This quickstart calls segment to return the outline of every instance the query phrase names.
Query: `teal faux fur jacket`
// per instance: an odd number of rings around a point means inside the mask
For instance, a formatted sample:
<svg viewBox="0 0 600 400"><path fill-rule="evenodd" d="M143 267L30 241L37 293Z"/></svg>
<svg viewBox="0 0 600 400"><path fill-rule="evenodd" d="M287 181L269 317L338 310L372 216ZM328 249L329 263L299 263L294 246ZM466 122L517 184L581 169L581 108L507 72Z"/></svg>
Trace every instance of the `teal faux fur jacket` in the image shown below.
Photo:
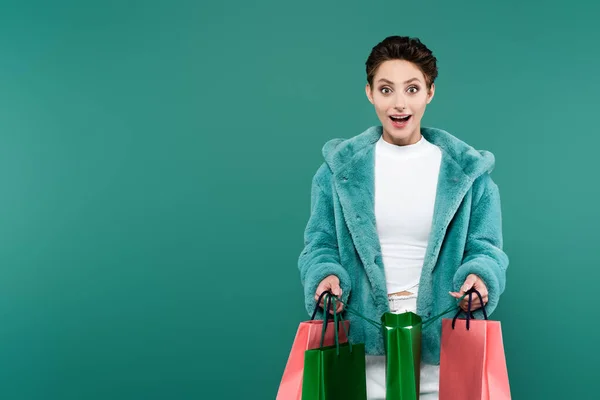
<svg viewBox="0 0 600 400"><path fill-rule="evenodd" d="M324 162L313 177L311 192L311 209L304 235L304 246L298 261L307 312L312 313L316 304L314 297L317 286L327 275L337 275L343 291L341 299L364 316L379 321L383 313L389 311L385 276L374 213L374 154L375 144L382 134L382 126L375 126L352 138L330 140L323 147ZM508 258L503 250L500 198L498 188L490 176L495 162L493 154L475 149L443 130L422 127L422 136L443 150L431 235L423 266L417 302L417 314L424 319L438 314L457 302L449 291L458 291L469 274L477 274L485 283L489 292L489 301L485 309L490 316L493 312L505 287ZM384 355L383 335L377 328L351 313L343 313L350 322L350 341L364 343L366 354ZM422 361L432 364L439 364L441 319L422 330ZM481 318L480 309L474 316ZM320 309L319 318L324 317Z"/></svg>

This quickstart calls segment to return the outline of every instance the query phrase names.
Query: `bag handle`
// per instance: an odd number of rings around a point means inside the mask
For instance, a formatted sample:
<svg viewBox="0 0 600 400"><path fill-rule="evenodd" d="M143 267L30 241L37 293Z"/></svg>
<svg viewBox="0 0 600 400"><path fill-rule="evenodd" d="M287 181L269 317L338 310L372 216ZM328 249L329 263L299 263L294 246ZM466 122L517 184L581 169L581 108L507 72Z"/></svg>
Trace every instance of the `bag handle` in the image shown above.
<svg viewBox="0 0 600 400"><path fill-rule="evenodd" d="M473 315L472 306L472 297L473 293L477 294L480 300L482 312L485 320L488 320L487 312L486 312L484 303L480 292L473 288L472 288L464 294L469 296L468 307L466 314L466 327L468 331L470 328L470 319L476 319ZM452 329L454 329L456 321L458 317L463 311L460 307L452 322Z"/></svg>
<svg viewBox="0 0 600 400"><path fill-rule="evenodd" d="M321 294L318 299L311 317L311 321L315 319L317 312L320 307L320 303L323 298L324 297L329 294L329 297L333 295L331 291L327 290L326 290L321 293ZM329 309L325 311L326 315L325 316L325 320L324 324L327 325L327 319L326 319L329 314ZM328 306L324 304L326 306L325 308Z"/></svg>
<svg viewBox="0 0 600 400"><path fill-rule="evenodd" d="M456 304L452 306L440 313L422 322L422 329L424 329L430 325L438 319L442 317L448 313L455 310L459 305L461 301L465 298L467 294L465 293L457 300Z"/></svg>
<svg viewBox="0 0 600 400"><path fill-rule="evenodd" d="M311 320L314 320L318 311L318 310L320 307L320 303L324 296L328 293L332 294L331 293L331 292L327 290L326 290L322 292L317 301L312 315Z"/></svg>
<svg viewBox="0 0 600 400"><path fill-rule="evenodd" d="M326 290L327 296L327 308L322 329L321 339L320 344L320 348L323 348L325 335L328 323L329 313L332 307L332 301L333 303L334 334L334 338L336 347L336 353L339 357L339 336L338 325L340 321L346 335L349 348L350 352L352 352L352 346L346 326L344 323L344 320L341 314L336 312L337 308L337 299L333 294Z"/></svg>
<svg viewBox="0 0 600 400"><path fill-rule="evenodd" d="M325 334L328 323L329 315L331 308L332 305L331 296L328 296L326 300L326 306L324 312L324 318L320 343L320 348L322 348L324 343ZM327 294L329 292L325 291L323 294Z"/></svg>
<svg viewBox="0 0 600 400"><path fill-rule="evenodd" d="M430 325L439 318L456 309L462 300L466 297L466 293L456 301L456 304L450 307L439 314L430 318L426 320L422 321L422 329L424 329ZM382 329L382 324L378 322L366 317L351 307L348 306L347 303L338 298L336 300L345 305L344 310L359 317L379 329Z"/></svg>
<svg viewBox="0 0 600 400"><path fill-rule="evenodd" d="M347 303L336 297L336 301L338 301L343 304L344 304L344 311L350 312L350 313L355 315L379 329L381 329L382 325L378 322L370 319L371 318L366 317L357 311L347 305Z"/></svg>
<svg viewBox="0 0 600 400"><path fill-rule="evenodd" d="M336 305L337 298L332 295L334 312L334 319L339 318L339 322L337 320L334 325L335 329L336 351L336 353L339 357L339 345L338 324L340 321L341 325L345 333L350 353L352 353L352 344L349 335L349 333L343 318L342 313L338 313L334 310L337 310L337 303Z"/></svg>

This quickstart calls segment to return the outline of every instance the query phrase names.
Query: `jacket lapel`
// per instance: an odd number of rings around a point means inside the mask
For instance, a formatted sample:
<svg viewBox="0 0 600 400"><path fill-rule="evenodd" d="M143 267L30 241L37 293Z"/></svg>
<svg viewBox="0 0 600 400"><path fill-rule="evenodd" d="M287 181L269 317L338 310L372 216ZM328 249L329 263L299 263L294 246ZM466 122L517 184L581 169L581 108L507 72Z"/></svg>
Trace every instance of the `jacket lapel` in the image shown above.
<svg viewBox="0 0 600 400"><path fill-rule="evenodd" d="M423 267L423 273L431 273L435 267L439 253L442 244L448 227L461 204L464 197L471 187L473 182L471 177L465 174L460 165L442 148L442 159L440 167L432 226Z"/></svg>
<svg viewBox="0 0 600 400"><path fill-rule="evenodd" d="M374 289L373 294L381 305L387 305L387 293L385 281L385 276L382 263L380 245L376 225L374 206L374 165L375 147L371 144L363 148L347 163L334 172L334 183L342 209L344 218L356 250L364 266L371 284Z"/></svg>

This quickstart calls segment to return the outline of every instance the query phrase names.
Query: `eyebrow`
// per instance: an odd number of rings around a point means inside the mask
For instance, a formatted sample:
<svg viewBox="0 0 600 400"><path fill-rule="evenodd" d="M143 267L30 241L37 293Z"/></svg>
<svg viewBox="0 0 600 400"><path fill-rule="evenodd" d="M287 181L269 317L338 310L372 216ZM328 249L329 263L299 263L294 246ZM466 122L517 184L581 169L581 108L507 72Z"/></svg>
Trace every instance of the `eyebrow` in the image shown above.
<svg viewBox="0 0 600 400"><path fill-rule="evenodd" d="M380 78L378 82L384 82L392 85L395 84L391 81L384 78ZM416 77L414 77L410 79L405 81L404 84L407 84L414 81L421 81Z"/></svg>

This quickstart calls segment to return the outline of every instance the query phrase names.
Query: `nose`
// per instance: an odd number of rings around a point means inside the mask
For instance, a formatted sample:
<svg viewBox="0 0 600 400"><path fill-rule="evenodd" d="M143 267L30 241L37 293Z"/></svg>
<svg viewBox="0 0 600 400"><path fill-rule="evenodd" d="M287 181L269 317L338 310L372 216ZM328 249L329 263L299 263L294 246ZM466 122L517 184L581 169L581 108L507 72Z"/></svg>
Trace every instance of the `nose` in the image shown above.
<svg viewBox="0 0 600 400"><path fill-rule="evenodd" d="M406 108L406 100L403 94L399 93L395 95L395 101L394 105L396 109L402 110Z"/></svg>

